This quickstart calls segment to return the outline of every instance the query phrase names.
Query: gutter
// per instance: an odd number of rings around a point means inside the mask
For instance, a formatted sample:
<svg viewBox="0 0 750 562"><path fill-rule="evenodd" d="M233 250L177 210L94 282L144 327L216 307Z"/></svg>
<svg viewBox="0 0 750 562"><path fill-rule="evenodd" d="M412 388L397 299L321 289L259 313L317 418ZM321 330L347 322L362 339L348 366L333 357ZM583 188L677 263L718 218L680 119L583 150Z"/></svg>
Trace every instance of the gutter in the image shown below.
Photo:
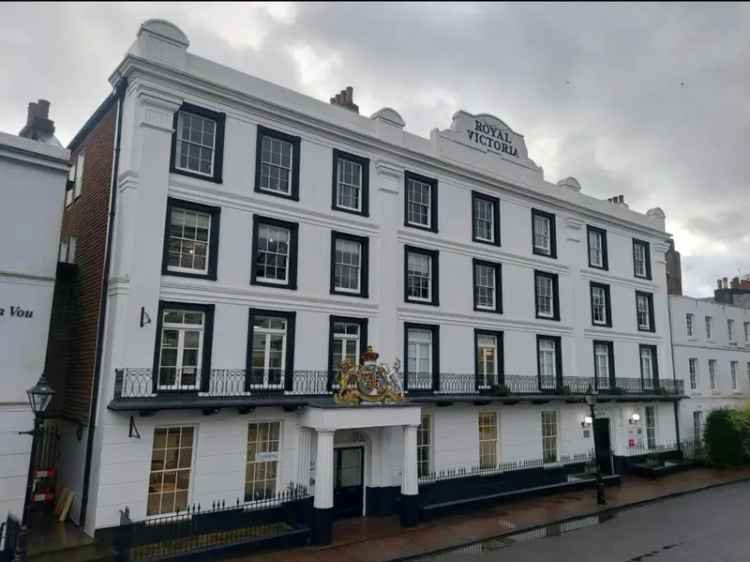
<svg viewBox="0 0 750 562"><path fill-rule="evenodd" d="M115 89L115 97L117 101L117 112L113 162L110 186L110 202L107 226L107 236L100 297L100 308L97 327L95 362L92 385L88 430L79 522L81 528L85 525L89 495L93 447L98 407L98 399L101 377L102 354L106 321L108 284L111 262L112 244L116 206L117 182L121 139L123 104L127 86L127 78L122 78L118 83Z"/></svg>

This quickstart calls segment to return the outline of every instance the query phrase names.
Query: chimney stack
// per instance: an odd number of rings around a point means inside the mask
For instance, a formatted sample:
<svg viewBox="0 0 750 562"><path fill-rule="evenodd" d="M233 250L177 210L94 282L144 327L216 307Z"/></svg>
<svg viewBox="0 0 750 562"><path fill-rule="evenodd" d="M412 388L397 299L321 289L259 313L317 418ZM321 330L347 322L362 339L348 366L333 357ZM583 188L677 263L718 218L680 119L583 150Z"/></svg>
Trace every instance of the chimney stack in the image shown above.
<svg viewBox="0 0 750 562"><path fill-rule="evenodd" d="M44 142L50 142L50 139L55 139L50 143L55 144L59 144L54 137L55 127L53 121L49 119L49 114L50 102L40 98L38 101L29 103L26 124L19 133L19 136Z"/></svg>
<svg viewBox="0 0 750 562"><path fill-rule="evenodd" d="M354 112L358 114L359 110L358 106L353 102L353 89L350 85L348 87L335 95L335 96L329 99L331 104L340 106Z"/></svg>

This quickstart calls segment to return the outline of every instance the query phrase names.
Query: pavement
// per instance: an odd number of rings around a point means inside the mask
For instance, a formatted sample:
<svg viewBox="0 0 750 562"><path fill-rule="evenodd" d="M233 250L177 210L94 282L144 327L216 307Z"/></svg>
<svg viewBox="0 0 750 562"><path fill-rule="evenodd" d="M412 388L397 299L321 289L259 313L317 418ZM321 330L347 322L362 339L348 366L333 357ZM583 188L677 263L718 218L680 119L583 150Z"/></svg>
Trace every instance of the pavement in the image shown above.
<svg viewBox="0 0 750 562"><path fill-rule="evenodd" d="M478 511L437 518L412 529L401 528L397 517L343 519L335 524L332 544L324 547L308 547L256 554L232 559L238 562L388 562L420 558L473 544L477 556L483 555L478 543L495 538L510 537L515 534L565 522L575 527L574 519L616 513L616 519L630 520L621 510L666 498L750 479L750 467L737 469L698 468L653 480L624 475L621 487L607 487L608 506L597 507L594 488L499 504ZM710 514L678 512L682 517L681 529L688 534L703 526ZM676 527L670 520L657 517L652 527L640 534L647 536ZM596 561L630 562L629 558L608 558L608 542L603 542ZM641 536L625 536L640 550ZM746 511L739 516L735 514L737 524L747 520ZM750 560L750 550L746 550L743 562ZM584 562L578 550L575 561ZM457 556L469 556L470 548ZM678 557L664 560L692 560ZM538 555L527 560L540 560ZM657 562L650 554L649 562ZM694 558L706 562L710 558ZM730 562L732 558L716 558ZM598 526L589 532L597 533ZM556 555L556 560L566 560Z"/></svg>
<svg viewBox="0 0 750 562"><path fill-rule="evenodd" d="M670 498L613 514L607 521L599 522L597 517L569 522L586 526L575 529L575 525L560 525L538 529L549 531L546 537L536 538L533 533L488 541L452 552L419 559L425 562L536 562L550 559L550 553L554 553L554 560L559 562L747 562L750 558L750 536L748 532L747 511L750 500L750 481Z"/></svg>

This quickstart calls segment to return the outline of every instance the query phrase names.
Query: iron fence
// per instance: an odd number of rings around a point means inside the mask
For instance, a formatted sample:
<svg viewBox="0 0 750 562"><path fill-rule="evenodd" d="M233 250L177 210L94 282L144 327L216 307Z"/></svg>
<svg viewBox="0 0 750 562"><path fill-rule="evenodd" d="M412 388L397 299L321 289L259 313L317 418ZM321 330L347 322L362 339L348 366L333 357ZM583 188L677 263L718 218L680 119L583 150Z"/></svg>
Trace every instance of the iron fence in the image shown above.
<svg viewBox="0 0 750 562"><path fill-rule="evenodd" d="M266 498L245 502L238 500L233 504L223 501L213 502L208 509L196 504L183 511L148 518L144 521L134 522L130 519L130 512L128 507L121 511L121 520L115 547L119 562L156 560L184 556L197 551L218 551L235 545L308 533L309 529L302 525L305 508L300 504L312 498L307 488L301 485L290 484L287 488Z"/></svg>
<svg viewBox="0 0 750 562"><path fill-rule="evenodd" d="M488 476L535 468L542 468L545 464L542 458L538 459L531 459L511 461L488 466L477 465L466 467L447 468L426 473L419 476L419 484L430 484L435 482L460 478ZM593 449L586 452L562 455L555 464L559 466L582 463L588 463L595 459L595 455Z"/></svg>
<svg viewBox="0 0 750 562"><path fill-rule="evenodd" d="M285 375L265 376L242 369L214 369L197 377L191 370L191 376L186 377L172 369L166 379L150 368L124 368L115 370L115 385L114 396L116 400L134 398L144 399L189 394L203 398L225 398L277 396L328 396L338 389L338 373L326 371L300 370ZM406 391L413 394L514 396L531 394L582 395L596 388L602 395L651 395L678 396L684 393L684 381L664 380L655 381L638 378L618 378L612 381L597 381L592 377L567 376L561 377L509 374L477 376L473 373L439 373L435 380L432 373L406 373Z"/></svg>

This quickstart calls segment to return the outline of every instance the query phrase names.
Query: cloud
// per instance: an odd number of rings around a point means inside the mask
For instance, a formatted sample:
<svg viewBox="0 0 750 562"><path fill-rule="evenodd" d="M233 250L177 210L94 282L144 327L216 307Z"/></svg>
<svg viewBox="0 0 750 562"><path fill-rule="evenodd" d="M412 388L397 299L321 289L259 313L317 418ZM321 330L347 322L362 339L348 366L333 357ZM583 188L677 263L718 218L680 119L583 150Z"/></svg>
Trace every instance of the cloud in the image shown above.
<svg viewBox="0 0 750 562"><path fill-rule="evenodd" d="M750 244L742 218L750 208L746 166L747 140L750 136L750 50L746 49L750 7L745 4L712 5L702 4L431 4L315 3L293 4L4 4L0 5L0 64L7 79L0 82L0 130L17 131L24 122L27 102L38 97L49 97L61 140L68 141L109 90L107 78L133 40L142 20L161 16L177 23L190 36L192 52L324 100L350 84L363 115L389 105L401 112L410 131L426 136L435 127L446 128L456 109L496 114L526 137L531 157L544 168L549 181L575 175L587 193L600 198L622 193L632 208L643 211L657 205L663 208L685 256L687 293L705 291L712 276L731 276L739 266L749 271Z"/></svg>

